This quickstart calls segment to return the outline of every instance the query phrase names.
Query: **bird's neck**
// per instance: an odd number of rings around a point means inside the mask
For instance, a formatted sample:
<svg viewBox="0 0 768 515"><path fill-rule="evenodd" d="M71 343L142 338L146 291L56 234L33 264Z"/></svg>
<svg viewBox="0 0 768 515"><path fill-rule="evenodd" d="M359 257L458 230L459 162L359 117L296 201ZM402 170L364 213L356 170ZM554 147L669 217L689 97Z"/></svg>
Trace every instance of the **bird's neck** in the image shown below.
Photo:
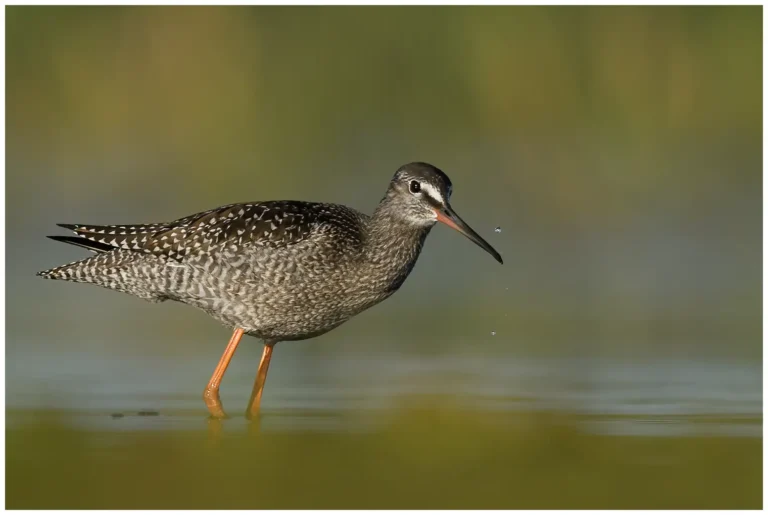
<svg viewBox="0 0 768 515"><path fill-rule="evenodd" d="M399 214L398 207L390 203L385 199L379 205L368 222L366 253L367 261L373 264L383 272L398 287L411 271L422 249L423 244L432 226L417 226L403 219Z"/></svg>

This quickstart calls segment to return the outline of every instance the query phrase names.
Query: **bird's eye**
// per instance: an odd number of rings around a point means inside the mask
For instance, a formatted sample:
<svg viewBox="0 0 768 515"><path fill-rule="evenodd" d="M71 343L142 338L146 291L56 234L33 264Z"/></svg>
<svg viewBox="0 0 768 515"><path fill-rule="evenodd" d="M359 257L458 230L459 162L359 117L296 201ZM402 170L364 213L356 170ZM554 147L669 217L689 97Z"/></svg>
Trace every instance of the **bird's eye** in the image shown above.
<svg viewBox="0 0 768 515"><path fill-rule="evenodd" d="M421 189L421 186L419 182L415 180L414 180L410 182L410 191L415 194L415 193L419 193Z"/></svg>

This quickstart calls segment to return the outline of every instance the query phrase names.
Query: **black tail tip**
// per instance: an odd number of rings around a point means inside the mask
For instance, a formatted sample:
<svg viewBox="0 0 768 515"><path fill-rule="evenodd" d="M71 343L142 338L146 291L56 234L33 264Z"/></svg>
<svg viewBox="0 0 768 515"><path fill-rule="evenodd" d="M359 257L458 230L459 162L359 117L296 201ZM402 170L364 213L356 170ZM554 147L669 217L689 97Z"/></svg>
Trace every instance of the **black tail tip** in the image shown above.
<svg viewBox="0 0 768 515"><path fill-rule="evenodd" d="M47 238L60 242L66 243L85 248L95 252L104 252L115 249L113 246L96 241L90 240L86 238L77 236L65 236L55 235L53 236L47 236Z"/></svg>

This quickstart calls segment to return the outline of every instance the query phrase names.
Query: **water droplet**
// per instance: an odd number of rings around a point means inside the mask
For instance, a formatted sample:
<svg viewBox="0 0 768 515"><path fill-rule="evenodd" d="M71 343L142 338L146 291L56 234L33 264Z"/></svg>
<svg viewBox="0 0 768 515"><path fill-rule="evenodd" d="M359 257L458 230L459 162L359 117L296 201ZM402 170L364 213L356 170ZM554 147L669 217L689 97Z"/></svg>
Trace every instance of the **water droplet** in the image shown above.
<svg viewBox="0 0 768 515"><path fill-rule="evenodd" d="M498 226L493 230L497 233L501 233L502 230L500 226Z"/></svg>
<svg viewBox="0 0 768 515"><path fill-rule="evenodd" d="M491 331L491 336L495 336L496 335L496 331Z"/></svg>

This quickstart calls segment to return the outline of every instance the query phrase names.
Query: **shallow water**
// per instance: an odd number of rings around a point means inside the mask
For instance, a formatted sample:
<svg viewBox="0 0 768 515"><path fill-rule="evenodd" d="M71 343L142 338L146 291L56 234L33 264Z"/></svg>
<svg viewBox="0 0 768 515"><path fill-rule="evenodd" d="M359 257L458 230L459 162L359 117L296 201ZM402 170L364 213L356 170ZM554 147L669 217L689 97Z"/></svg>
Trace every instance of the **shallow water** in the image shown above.
<svg viewBox="0 0 768 515"><path fill-rule="evenodd" d="M7 503L14 508L530 508L759 508L762 497L762 369L758 361L679 358L557 358L482 354L412 355L398 353L330 352L299 343L276 349L258 423L248 423L242 415L250 393L260 346L245 347L232 363L222 385L221 398L231 418L220 422L208 420L200 394L215 359L191 351L183 360L173 356L121 356L73 351L37 353L13 351L7 371Z"/></svg>
<svg viewBox="0 0 768 515"><path fill-rule="evenodd" d="M696 437L686 428L684 436L620 436L601 434L601 430L584 431L597 419L557 413L468 410L443 397L407 397L398 407L369 413L266 410L259 423L248 424L241 418L207 422L198 412L144 415L131 412L116 420L105 413L39 412L11 413L17 422L7 428L6 498L8 508L181 508L192 509L369 508L513 509L518 508L760 508L761 498L761 439L705 435L713 426ZM629 427L643 423L635 417ZM721 420L721 425L731 426L733 421Z"/></svg>
<svg viewBox="0 0 768 515"><path fill-rule="evenodd" d="M603 434L660 436L703 435L760 437L762 426L762 369L757 362L684 359L644 359L499 357L413 356L380 354L348 356L313 354L311 367L296 365L294 353L288 352L273 361L263 403L266 429L358 430L367 426L345 427L351 422L338 414L371 413L395 407L401 397L441 395L449 397L458 405L469 410L511 412L560 412L577 416L585 431ZM28 355L14 361L21 367L7 370L9 424L19 423L28 410L56 409L72 425L86 429L137 430L195 429L207 415L199 394L212 364L202 358L173 361L87 357L71 353L60 357ZM251 372L243 366L228 373L222 388L222 399L236 427L251 388ZM160 416L138 416L141 410L156 411ZM49 372L53 361L59 373Z"/></svg>

